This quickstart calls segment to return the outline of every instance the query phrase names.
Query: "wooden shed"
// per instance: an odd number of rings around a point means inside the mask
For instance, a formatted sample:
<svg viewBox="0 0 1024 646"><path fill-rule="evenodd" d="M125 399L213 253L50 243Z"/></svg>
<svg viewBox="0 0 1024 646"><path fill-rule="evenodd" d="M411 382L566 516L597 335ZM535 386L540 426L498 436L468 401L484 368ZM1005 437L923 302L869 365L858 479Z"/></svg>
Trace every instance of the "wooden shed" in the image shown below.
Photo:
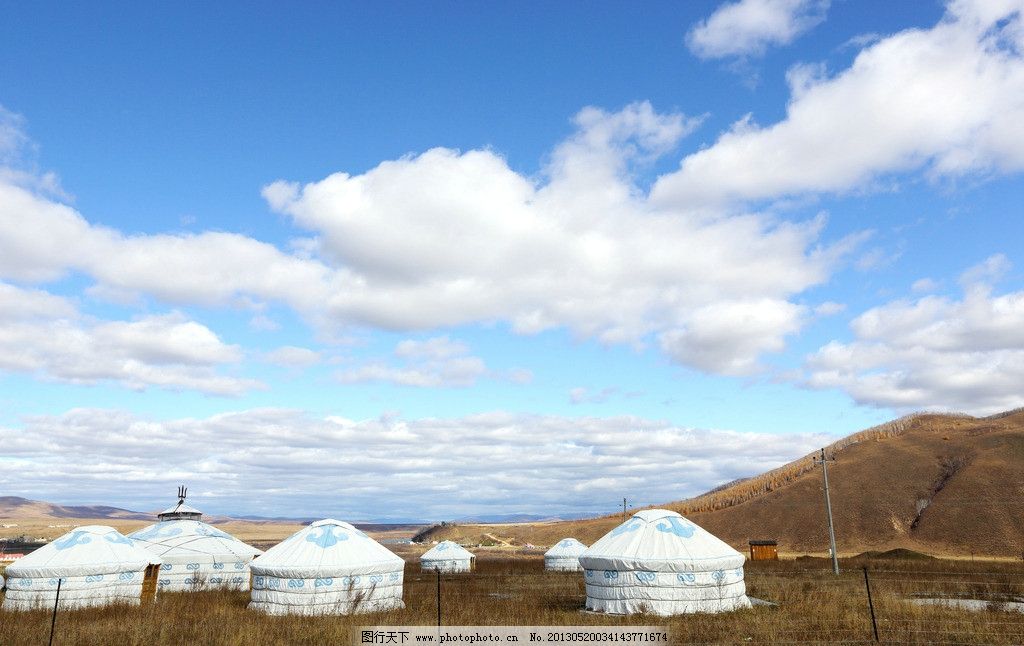
<svg viewBox="0 0 1024 646"><path fill-rule="evenodd" d="M768 560L778 560L777 541L772 539L766 540L749 540L750 554L751 561Z"/></svg>

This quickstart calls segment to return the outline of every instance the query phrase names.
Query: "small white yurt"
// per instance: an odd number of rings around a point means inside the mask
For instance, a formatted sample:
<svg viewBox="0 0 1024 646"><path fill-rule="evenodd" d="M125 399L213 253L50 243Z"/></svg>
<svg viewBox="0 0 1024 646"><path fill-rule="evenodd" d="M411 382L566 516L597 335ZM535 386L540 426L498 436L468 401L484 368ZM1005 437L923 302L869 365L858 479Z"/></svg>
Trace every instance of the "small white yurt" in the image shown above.
<svg viewBox="0 0 1024 646"><path fill-rule="evenodd" d="M138 605L142 599L151 599L155 596L157 572L161 561L158 557L138 547L130 540L111 527L95 525L80 527L17 560L6 568L7 588L2 606L3 610L25 610L53 607L60 581L59 608L71 609L120 603Z"/></svg>
<svg viewBox="0 0 1024 646"><path fill-rule="evenodd" d="M455 542L446 540L436 545L421 556L421 571L438 571L447 573L466 572L471 572L476 556Z"/></svg>
<svg viewBox="0 0 1024 646"><path fill-rule="evenodd" d="M646 612L661 615L701 612L718 612L751 607L746 595L743 569L744 555L674 511L657 509L641 511L600 539L580 556L579 560L585 572L586 608L592 611L622 614Z"/></svg>
<svg viewBox="0 0 1024 646"><path fill-rule="evenodd" d="M578 571L583 569L579 562L579 557L587 549L586 545L574 538L565 538L560 541L549 549L544 555L545 569L549 571Z"/></svg>
<svg viewBox="0 0 1024 646"><path fill-rule="evenodd" d="M184 504L188 489L180 487L178 505L157 515L162 520L127 536L140 547L160 557L161 562L158 586L161 591L188 591L221 588L248 590L250 585L250 563L261 551L200 520L202 512Z"/></svg>
<svg viewBox="0 0 1024 646"><path fill-rule="evenodd" d="M350 524L332 519L325 519L313 523L253 560L251 566L253 577L250 608L274 615L292 614L311 615L381 611L405 607L402 600L404 564L402 559Z"/></svg>

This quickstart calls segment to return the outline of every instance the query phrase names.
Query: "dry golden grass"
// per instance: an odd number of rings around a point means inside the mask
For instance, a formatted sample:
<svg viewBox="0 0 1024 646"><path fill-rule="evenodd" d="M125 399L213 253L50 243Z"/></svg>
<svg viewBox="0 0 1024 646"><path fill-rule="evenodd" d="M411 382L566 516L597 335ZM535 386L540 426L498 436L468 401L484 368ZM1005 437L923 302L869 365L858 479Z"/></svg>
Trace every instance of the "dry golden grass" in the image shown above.
<svg viewBox="0 0 1024 646"><path fill-rule="evenodd" d="M443 576L442 615L446 625L667 625L675 643L799 643L868 642L873 639L863 580L858 563L843 563L849 569L837 578L822 567L824 563L806 560L747 564L748 594L779 603L777 608L760 607L731 613L664 618L640 615L620 617L581 612L585 596L580 573L543 573L540 559L481 558L473 574ZM419 572L418 564L407 566L404 610L346 617L267 617L247 610L248 593L211 592L163 594L154 604L59 613L57 620L56 644L120 644L146 646L169 644L348 644L353 625L435 625L435 575ZM891 642L1024 644L1024 615L1000 609L999 599L1024 595L1023 565L938 561L919 562L876 561L871 575L881 640ZM0 644L13 646L45 643L49 633L50 613L40 611L27 613L0 612ZM984 612L915 606L905 599L916 593L990 597L995 602Z"/></svg>

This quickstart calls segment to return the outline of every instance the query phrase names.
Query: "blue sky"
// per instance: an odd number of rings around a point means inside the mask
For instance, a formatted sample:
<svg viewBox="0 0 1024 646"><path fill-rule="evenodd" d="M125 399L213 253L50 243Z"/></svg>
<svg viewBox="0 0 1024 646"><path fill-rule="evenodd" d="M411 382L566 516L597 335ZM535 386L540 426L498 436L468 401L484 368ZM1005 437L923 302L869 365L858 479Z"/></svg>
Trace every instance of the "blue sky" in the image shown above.
<svg viewBox="0 0 1024 646"><path fill-rule="evenodd" d="M333 4L12 6L0 28L0 433L6 448L0 482L6 492L31 498L155 508L183 481L207 510L218 513L330 515L349 519L452 518L470 513L604 513L625 495L641 505L679 499L796 458L829 440L920 409L984 415L1024 405L1024 282L1020 206L1024 192L1024 35L1020 2L1010 0L896 3L813 0L744 0L722 3Z"/></svg>

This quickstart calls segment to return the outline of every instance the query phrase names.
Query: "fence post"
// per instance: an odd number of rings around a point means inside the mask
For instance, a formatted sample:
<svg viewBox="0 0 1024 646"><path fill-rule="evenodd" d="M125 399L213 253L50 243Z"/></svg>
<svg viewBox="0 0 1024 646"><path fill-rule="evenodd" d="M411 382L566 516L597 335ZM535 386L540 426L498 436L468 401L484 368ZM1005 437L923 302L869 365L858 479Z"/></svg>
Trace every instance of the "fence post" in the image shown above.
<svg viewBox="0 0 1024 646"><path fill-rule="evenodd" d="M435 569L437 577L436 591L437 603L437 624L439 628L441 625L441 572L440 567Z"/></svg>
<svg viewBox="0 0 1024 646"><path fill-rule="evenodd" d="M863 566L864 577L872 624L874 637L874 641L880 641L872 598L867 566Z"/></svg>
<svg viewBox="0 0 1024 646"><path fill-rule="evenodd" d="M52 646L54 634L55 627L55 623L57 612L59 600L60 591L62 582L62 578L58 578L58 584L56 592L55 601L52 617L51 624L51 628L49 640L49 646Z"/></svg>

